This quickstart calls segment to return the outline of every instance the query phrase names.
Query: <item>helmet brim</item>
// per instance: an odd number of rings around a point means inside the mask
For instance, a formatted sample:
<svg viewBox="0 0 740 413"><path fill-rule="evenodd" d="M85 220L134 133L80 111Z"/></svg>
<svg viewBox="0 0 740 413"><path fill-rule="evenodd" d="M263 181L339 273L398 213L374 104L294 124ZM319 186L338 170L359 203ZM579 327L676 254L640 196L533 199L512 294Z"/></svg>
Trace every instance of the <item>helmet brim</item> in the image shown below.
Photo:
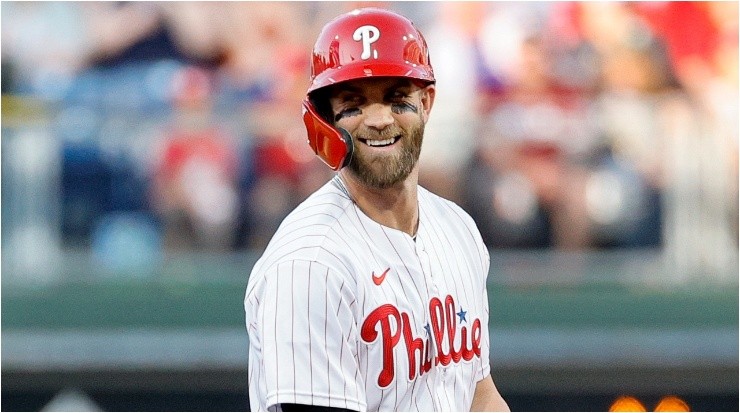
<svg viewBox="0 0 740 413"><path fill-rule="evenodd" d="M329 86L348 81L374 77L398 77L416 79L434 84L434 75L426 68L419 65L410 64L378 63L374 62L370 64L366 62L359 62L355 64L346 65L332 69L327 69L313 79L307 93Z"/></svg>

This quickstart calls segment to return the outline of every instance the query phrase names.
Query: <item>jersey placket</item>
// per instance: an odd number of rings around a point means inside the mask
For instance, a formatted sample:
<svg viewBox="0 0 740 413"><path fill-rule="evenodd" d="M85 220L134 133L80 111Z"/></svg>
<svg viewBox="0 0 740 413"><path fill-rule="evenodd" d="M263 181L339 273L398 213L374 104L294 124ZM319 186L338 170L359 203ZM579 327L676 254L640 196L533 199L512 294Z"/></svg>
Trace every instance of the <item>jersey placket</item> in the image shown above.
<svg viewBox="0 0 740 413"><path fill-rule="evenodd" d="M415 251L420 263L421 269L424 275L425 281L429 287L428 292L428 296L425 301L428 305L432 297L439 297L440 291L438 284L435 279L432 272L432 265L425 238L422 234L421 223L415 243ZM442 390L442 383L445 379L446 369L439 369L438 366L434 366L431 372L433 376L433 389ZM434 392L433 397L434 408L437 412L441 410L441 401L439 397L439 392ZM434 352L434 357L437 357L438 353L437 343L430 329L428 331ZM425 318L425 325L430 326L431 321L428 307L424 310Z"/></svg>

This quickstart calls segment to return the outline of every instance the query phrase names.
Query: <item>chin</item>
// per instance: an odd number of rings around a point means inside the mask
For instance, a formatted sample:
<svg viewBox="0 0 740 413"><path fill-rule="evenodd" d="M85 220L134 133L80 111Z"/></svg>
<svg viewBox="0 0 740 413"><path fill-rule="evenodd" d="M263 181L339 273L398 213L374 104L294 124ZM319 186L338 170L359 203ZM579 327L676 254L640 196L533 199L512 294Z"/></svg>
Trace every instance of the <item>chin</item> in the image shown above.
<svg viewBox="0 0 740 413"><path fill-rule="evenodd" d="M416 163L417 162L401 164L400 160L396 158L393 166L388 168L388 160L377 159L368 164L361 162L354 162L350 165L350 169L355 176L365 185L372 188L381 189L385 189L390 188L404 182L408 178Z"/></svg>

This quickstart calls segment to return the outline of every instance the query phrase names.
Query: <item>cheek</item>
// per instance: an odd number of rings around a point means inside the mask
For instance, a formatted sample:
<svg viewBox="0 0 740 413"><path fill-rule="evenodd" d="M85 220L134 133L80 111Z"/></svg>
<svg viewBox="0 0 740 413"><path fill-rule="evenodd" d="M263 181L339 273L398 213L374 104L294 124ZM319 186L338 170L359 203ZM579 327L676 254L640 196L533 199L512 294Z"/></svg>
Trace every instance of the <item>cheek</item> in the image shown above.
<svg viewBox="0 0 740 413"><path fill-rule="evenodd" d="M427 119L427 113L420 108L418 112L409 112L402 115L403 121L398 123L403 124L403 128L407 131L410 131L419 127L425 124Z"/></svg>
<svg viewBox="0 0 740 413"><path fill-rule="evenodd" d="M334 122L334 126L344 129L351 133L352 133L360 127L362 123L362 121L359 116L353 116L349 117L344 117L339 120Z"/></svg>

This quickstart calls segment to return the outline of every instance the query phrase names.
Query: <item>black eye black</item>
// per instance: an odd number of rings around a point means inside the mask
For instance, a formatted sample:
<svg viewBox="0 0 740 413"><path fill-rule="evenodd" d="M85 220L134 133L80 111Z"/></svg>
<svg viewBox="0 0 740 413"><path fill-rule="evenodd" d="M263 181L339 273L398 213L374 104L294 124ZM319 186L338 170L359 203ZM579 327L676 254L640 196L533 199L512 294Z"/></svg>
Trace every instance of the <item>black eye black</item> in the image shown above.
<svg viewBox="0 0 740 413"><path fill-rule="evenodd" d="M349 117L354 116L361 114L361 110L358 108L350 108L342 110L340 112L335 115L334 120L336 122L345 117Z"/></svg>
<svg viewBox="0 0 740 413"><path fill-rule="evenodd" d="M392 104L392 111L397 114L408 112L418 113L418 107L411 103L407 102L401 102L397 103Z"/></svg>

